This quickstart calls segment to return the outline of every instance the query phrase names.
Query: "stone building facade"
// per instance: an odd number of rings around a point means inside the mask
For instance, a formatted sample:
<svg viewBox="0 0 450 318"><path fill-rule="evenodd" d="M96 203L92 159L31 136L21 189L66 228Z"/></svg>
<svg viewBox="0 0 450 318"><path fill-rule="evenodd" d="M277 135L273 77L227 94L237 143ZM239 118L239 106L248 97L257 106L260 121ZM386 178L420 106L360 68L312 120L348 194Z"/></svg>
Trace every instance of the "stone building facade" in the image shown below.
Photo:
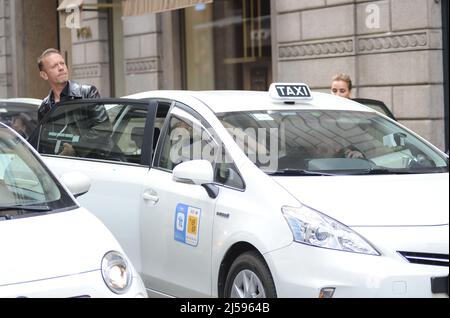
<svg viewBox="0 0 450 318"><path fill-rule="evenodd" d="M122 96L141 91L157 89L264 89L273 81L308 83L313 89L328 92L331 78L336 73L348 73L354 81L354 96L383 100L401 123L412 129L442 149L448 149L448 105L444 97L448 84L444 79L442 4L440 0L232 0L215 0L210 4L159 13L147 13L137 16L126 16L119 0L85 0L80 11L80 26L67 28L67 17L58 16L56 9L62 2L46 0L0 0L0 98L17 96L43 98L49 89L39 79L34 63L40 52L48 47L59 47L66 57L74 80L96 84L103 96ZM85 10L86 4L97 10Z"/></svg>
<svg viewBox="0 0 450 318"><path fill-rule="evenodd" d="M444 101L441 2L433 0L385 0L379 1L327 0L301 1L282 0L276 2L275 13L277 22L274 57L275 68L279 80L288 81L304 80L317 89L329 90L330 74L341 72L347 73L352 77L355 88L354 96L383 100L387 104L400 122L430 140L444 150Z"/></svg>

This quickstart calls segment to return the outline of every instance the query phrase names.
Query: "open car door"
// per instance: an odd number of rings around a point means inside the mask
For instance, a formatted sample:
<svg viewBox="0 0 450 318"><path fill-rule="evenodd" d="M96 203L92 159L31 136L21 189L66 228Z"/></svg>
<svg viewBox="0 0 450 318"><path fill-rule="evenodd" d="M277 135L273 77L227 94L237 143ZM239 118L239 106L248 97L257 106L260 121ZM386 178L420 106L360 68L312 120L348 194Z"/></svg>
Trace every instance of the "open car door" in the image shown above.
<svg viewBox="0 0 450 318"><path fill-rule="evenodd" d="M352 100L369 107L389 117L394 120L396 120L396 119L393 114L386 105L385 103L379 100L362 98L353 98Z"/></svg>
<svg viewBox="0 0 450 318"><path fill-rule="evenodd" d="M90 191L79 198L79 202L100 218L116 237L139 270L139 217L142 201L142 185L150 166L154 142L154 125L159 106L157 100L95 99L86 99L61 103L54 107L43 119L30 142L38 151L52 170L58 175L71 171L78 171L92 178Z"/></svg>

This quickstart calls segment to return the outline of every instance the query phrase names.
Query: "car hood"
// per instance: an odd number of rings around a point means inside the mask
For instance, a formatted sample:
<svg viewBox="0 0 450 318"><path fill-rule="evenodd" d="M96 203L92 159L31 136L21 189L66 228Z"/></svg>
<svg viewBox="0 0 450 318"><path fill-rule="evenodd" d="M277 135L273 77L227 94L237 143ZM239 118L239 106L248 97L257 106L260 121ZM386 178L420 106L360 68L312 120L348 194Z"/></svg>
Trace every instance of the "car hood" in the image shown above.
<svg viewBox="0 0 450 318"><path fill-rule="evenodd" d="M83 208L79 208L71 211L24 218L0 221L1 260L0 265L0 286L27 282L64 276L97 270L101 268L101 259L107 251L120 249L119 245L103 224L94 216Z"/></svg>
<svg viewBox="0 0 450 318"><path fill-rule="evenodd" d="M272 177L275 181L297 198L301 203L321 212L349 226L417 226L449 224L449 173L440 173L438 174L345 176Z"/></svg>

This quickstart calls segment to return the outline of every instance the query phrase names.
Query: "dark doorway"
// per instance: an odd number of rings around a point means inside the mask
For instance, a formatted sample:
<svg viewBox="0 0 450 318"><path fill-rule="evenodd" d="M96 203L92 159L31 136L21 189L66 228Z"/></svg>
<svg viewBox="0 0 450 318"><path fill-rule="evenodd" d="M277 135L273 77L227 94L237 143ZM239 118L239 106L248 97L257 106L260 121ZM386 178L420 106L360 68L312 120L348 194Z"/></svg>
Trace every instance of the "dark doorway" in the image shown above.
<svg viewBox="0 0 450 318"><path fill-rule="evenodd" d="M258 90L267 90L272 79L270 1L264 0L248 0L244 1L232 0L215 0L212 4L200 5L184 10L184 20L183 18L185 43L185 89L204 89L227 90L235 89Z"/></svg>
<svg viewBox="0 0 450 318"><path fill-rule="evenodd" d="M58 27L57 1L39 0L23 0L21 10L23 14L21 15L16 14L16 19L20 20L15 23L21 23L23 28L22 33L15 34L17 49L16 55L17 61L17 76L18 80L17 95L20 97L27 97L42 98L47 95L49 89L47 83L40 79L36 61L38 56L46 49L51 47L55 48L59 48L58 35L59 25Z"/></svg>

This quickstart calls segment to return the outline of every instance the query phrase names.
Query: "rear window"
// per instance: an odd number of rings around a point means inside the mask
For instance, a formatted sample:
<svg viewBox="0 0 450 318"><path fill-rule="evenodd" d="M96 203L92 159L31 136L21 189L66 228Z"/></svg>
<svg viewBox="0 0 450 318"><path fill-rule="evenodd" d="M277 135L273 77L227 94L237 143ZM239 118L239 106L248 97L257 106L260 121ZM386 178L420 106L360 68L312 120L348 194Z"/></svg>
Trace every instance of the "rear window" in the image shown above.
<svg viewBox="0 0 450 318"><path fill-rule="evenodd" d="M36 128L38 123L37 118L37 114L38 106L36 105L24 103L0 101L0 122L4 123L17 131L21 135L26 139L29 138Z"/></svg>

